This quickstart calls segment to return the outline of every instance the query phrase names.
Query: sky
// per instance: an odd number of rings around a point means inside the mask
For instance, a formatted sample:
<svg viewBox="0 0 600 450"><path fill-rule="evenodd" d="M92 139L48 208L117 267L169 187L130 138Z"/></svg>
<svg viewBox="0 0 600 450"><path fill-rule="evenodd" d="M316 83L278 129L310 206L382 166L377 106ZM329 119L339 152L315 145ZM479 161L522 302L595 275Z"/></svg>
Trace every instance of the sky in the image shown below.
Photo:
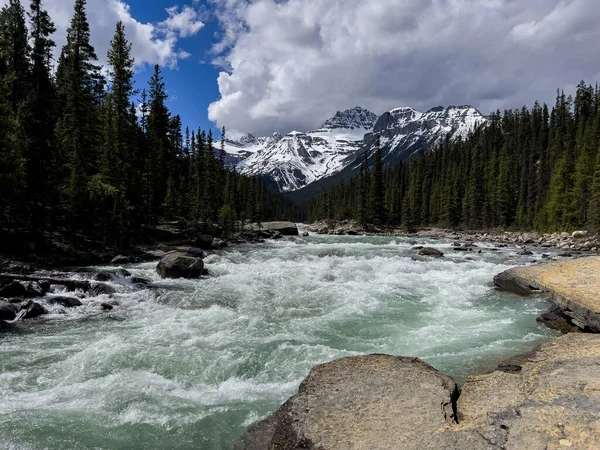
<svg viewBox="0 0 600 450"><path fill-rule="evenodd" d="M532 104L536 100L553 104L556 88L571 93L581 79L593 84L600 80L600 0L149 0L88 0L87 7L93 43L102 64L117 20L123 21L137 61L136 88L145 88L153 64L161 64L169 96L169 109L191 128L216 129L225 126L233 138L249 131L261 135L294 130L309 131L337 112L359 105L379 114L398 106L411 106L422 112L432 107L471 104L483 113ZM43 0L58 29L54 38L60 50L72 12L72 0Z"/></svg>

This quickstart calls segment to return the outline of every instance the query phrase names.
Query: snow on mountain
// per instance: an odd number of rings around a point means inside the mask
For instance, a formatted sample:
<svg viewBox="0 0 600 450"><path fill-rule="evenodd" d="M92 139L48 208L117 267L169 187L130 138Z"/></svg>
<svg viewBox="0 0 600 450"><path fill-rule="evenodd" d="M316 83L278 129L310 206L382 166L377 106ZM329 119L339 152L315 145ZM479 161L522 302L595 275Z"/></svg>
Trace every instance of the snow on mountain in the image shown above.
<svg viewBox="0 0 600 450"><path fill-rule="evenodd" d="M461 137L465 137L479 126L484 124L487 120L475 107L465 106L435 107L424 113L419 112L409 107L396 108L380 116L373 128L373 132L368 134L364 138L364 147L373 152L377 137L379 137L384 157L383 162L388 164L406 159L421 150L431 148L446 139L451 141Z"/></svg>
<svg viewBox="0 0 600 450"><path fill-rule="evenodd" d="M465 137L478 126L486 122L485 116L471 106L435 107L423 114L409 107L396 108L378 117L364 108L358 107L336 113L316 130L308 132L293 131L284 136L276 133L269 137L257 137L250 133L237 141L225 140L226 163L237 168L244 175L265 175L274 181L283 193L299 190L316 181L333 176L347 178L342 171L351 175L355 168L358 155L365 149L372 153L378 136L384 153L383 162L389 164L408 158L416 152L430 148L446 139L454 140L460 136Z"/></svg>
<svg viewBox="0 0 600 450"><path fill-rule="evenodd" d="M257 138L253 135L248 135L238 142L226 141L225 149L227 153L237 158L236 168L244 175L266 175L274 181L282 192L297 190L319 179L336 173L352 162L362 145L362 138L372 128L378 116L360 107L356 107L346 111L337 112L335 116L325 122L319 129L305 133L298 131L293 131L284 136L276 134L269 138Z"/></svg>

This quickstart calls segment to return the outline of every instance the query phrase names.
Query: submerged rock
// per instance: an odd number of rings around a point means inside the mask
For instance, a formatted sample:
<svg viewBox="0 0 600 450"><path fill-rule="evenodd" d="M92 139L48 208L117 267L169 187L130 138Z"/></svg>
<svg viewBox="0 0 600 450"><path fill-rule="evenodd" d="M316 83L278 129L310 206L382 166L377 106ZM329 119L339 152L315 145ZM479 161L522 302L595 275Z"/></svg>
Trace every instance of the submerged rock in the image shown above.
<svg viewBox="0 0 600 450"><path fill-rule="evenodd" d="M439 257L443 257L444 253L437 249L428 247L421 248L418 254L421 256Z"/></svg>
<svg viewBox="0 0 600 450"><path fill-rule="evenodd" d="M7 301L0 299L0 320L14 320L16 316L17 312L17 308L12 304Z"/></svg>
<svg viewBox="0 0 600 450"><path fill-rule="evenodd" d="M202 274L204 268L204 264L202 258L191 257L179 252L176 252L165 255L158 264L156 270L159 275L163 278L199 278Z"/></svg>
<svg viewBox="0 0 600 450"><path fill-rule="evenodd" d="M82 305L82 302L78 299L73 297L61 296L56 296L48 299L47 300L49 303L54 304L59 304L63 306L68 308L80 306Z"/></svg>
<svg viewBox="0 0 600 450"><path fill-rule="evenodd" d="M458 393L457 385L451 378L441 374L428 364L417 358L400 357L384 355L370 355L345 358L314 367L300 386L299 392L287 401L275 414L248 430L236 448L247 450L270 449L292 450L301 449L338 450L367 449L486 448L486 442L481 436L474 432L446 433L442 431L455 424L454 406Z"/></svg>

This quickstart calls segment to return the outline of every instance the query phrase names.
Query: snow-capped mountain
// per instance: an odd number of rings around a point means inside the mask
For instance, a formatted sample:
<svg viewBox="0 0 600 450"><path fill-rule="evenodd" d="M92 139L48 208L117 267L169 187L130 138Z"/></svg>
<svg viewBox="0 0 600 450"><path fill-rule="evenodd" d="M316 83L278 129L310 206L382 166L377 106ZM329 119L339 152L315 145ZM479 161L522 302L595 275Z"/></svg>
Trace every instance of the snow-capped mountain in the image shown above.
<svg viewBox="0 0 600 450"><path fill-rule="evenodd" d="M318 129L306 133L293 131L283 137L276 132L271 138L258 138L250 134L238 141L226 141L225 149L228 154L237 158L236 168L244 175L266 175L274 181L282 192L297 190L315 181L338 172L355 160L357 153L361 147L364 135L370 131L377 119L376 115L360 107L356 107L346 111L338 112Z"/></svg>
<svg viewBox="0 0 600 450"><path fill-rule="evenodd" d="M447 139L452 141L460 137L465 137L477 127L488 121L475 107L465 106L435 107L424 113L419 112L409 107L396 108L380 116L373 128L373 132L368 134L364 138L364 145L366 149L373 150L377 139L379 137L384 157L383 162L387 164L406 159L415 153L424 149L431 148Z"/></svg>
<svg viewBox="0 0 600 450"><path fill-rule="evenodd" d="M446 139L453 140L459 137L465 137L478 126L486 123L486 118L476 109L470 106L435 107L423 114L409 107L396 108L378 117L366 109L358 107L337 113L325 122L316 131L304 132L294 131L284 136L276 132L271 137L258 137L249 133L238 141L225 140L225 149L227 156L226 163L237 168L242 173L248 175L263 175L273 180L282 192L302 190L320 192L323 186L328 186L355 175L361 160L359 156L365 150L372 154L378 137L383 151L383 162L388 165L408 158L418 151L431 148Z"/></svg>

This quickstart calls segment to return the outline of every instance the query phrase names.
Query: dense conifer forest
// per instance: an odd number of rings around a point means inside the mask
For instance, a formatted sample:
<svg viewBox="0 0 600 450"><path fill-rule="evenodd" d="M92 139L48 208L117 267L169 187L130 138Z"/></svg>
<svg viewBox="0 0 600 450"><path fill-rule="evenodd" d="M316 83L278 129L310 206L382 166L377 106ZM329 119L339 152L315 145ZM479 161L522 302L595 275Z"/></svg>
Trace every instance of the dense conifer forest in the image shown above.
<svg viewBox="0 0 600 450"><path fill-rule="evenodd" d="M244 177L225 167L223 150L214 147L212 131L183 129L180 117L171 113L166 106L167 93L159 65L155 66L147 88L137 91L133 81L135 60L122 23L117 23L107 56L108 66L105 73L98 64L96 52L90 42L90 30L85 10L86 0L76 0L66 42L57 61L53 61L54 43L51 38L56 28L39 0L32 0L27 13L19 0L12 0L0 11L0 234L21 231L40 233L57 231L88 236L111 246L127 246L144 230L166 220L197 224L217 222L229 229L240 220L296 219L299 211L292 203L257 177Z"/></svg>
<svg viewBox="0 0 600 450"><path fill-rule="evenodd" d="M575 98L565 96L564 92L557 92L556 103L552 109L537 103L530 109L498 111L490 115L488 123L463 140L448 142L392 167L382 167L379 148L370 159L365 155L359 176L321 195L310 205L309 220L326 219L355 219L365 223L396 226L402 225L409 229L437 225L446 227L476 229L503 228L544 231L562 231L585 227L594 230L600 230L600 90L582 81L577 87Z"/></svg>

